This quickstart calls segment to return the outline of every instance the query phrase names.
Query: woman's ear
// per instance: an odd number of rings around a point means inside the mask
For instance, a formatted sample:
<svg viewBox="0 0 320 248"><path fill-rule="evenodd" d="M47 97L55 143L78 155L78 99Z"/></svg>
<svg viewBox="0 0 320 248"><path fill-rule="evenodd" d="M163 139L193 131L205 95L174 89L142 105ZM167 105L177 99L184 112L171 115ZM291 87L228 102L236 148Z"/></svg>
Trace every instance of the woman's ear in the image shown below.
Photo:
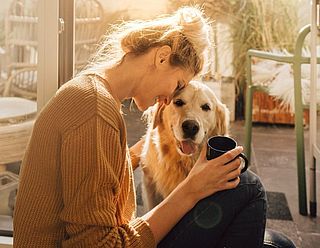
<svg viewBox="0 0 320 248"><path fill-rule="evenodd" d="M170 57L172 51L170 46L166 45L159 47L155 54L155 65L158 67L164 65L169 65L169 61Z"/></svg>

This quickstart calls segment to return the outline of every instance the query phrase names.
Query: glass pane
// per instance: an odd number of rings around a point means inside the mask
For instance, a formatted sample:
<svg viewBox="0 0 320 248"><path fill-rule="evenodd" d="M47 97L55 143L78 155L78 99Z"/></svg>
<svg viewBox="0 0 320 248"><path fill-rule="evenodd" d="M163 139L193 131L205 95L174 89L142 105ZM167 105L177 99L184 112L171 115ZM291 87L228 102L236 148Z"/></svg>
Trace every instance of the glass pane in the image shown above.
<svg viewBox="0 0 320 248"><path fill-rule="evenodd" d="M95 50L97 44L103 32L102 23L103 25L103 8L100 2L95 0L76 0L75 3L75 74L81 70L86 64L89 57Z"/></svg>
<svg viewBox="0 0 320 248"><path fill-rule="evenodd" d="M37 27L38 22L37 11L37 0L1 0L0 9L0 183L0 216L10 217L12 214L19 171L21 160L24 154L32 129L37 111L37 57L38 52ZM10 223L9 219L4 220L0 219L0 223Z"/></svg>
<svg viewBox="0 0 320 248"><path fill-rule="evenodd" d="M144 19L151 18L159 14L163 14L167 12L167 1L161 0L141 0L137 1L123 0L114 1L104 0L75 0L75 74L81 70L86 64L90 56L94 53L97 44L106 31L107 31L111 24L118 23L122 20L139 19Z"/></svg>
<svg viewBox="0 0 320 248"><path fill-rule="evenodd" d="M15 96L29 99L36 100L36 89L37 73L36 69L37 61L37 24L38 20L36 10L36 0L8 0L3 3L1 9L1 38L0 42L1 50L1 77L3 92L3 96Z"/></svg>

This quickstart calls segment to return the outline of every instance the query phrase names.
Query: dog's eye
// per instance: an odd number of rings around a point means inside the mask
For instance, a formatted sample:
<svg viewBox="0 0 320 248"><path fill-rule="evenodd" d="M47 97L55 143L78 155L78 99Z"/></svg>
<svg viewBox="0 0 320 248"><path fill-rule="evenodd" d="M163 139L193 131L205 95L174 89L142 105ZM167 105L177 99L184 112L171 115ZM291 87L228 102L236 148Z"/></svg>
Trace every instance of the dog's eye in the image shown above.
<svg viewBox="0 0 320 248"><path fill-rule="evenodd" d="M201 107L202 110L205 111L210 111L211 109L209 105L207 104L203 104Z"/></svg>
<svg viewBox="0 0 320 248"><path fill-rule="evenodd" d="M174 101L174 104L179 107L183 106L184 105L185 105L184 101L180 99L178 99Z"/></svg>

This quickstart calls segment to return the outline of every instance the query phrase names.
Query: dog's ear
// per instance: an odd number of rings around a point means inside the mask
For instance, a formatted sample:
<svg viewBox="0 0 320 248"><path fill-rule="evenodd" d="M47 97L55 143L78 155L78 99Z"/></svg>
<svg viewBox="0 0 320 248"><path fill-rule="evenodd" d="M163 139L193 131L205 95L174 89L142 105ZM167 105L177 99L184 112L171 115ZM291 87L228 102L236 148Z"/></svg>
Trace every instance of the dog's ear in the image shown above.
<svg viewBox="0 0 320 248"><path fill-rule="evenodd" d="M213 132L214 132L214 135L228 135L229 131L230 112L229 111L225 104L223 104L219 102L217 102L217 107L216 105L215 113L216 125Z"/></svg>
<svg viewBox="0 0 320 248"><path fill-rule="evenodd" d="M153 129L157 127L162 121L163 120L162 118L163 114L162 116L163 111L165 108L166 104L162 102L158 102L157 105L157 107L155 113L154 113L152 122L153 124Z"/></svg>
<svg viewBox="0 0 320 248"><path fill-rule="evenodd" d="M145 111L144 112L142 117L147 123L149 127L151 124L153 129L157 127L162 121L162 116L163 110L164 110L166 105L162 102L157 102L156 104L150 107Z"/></svg>

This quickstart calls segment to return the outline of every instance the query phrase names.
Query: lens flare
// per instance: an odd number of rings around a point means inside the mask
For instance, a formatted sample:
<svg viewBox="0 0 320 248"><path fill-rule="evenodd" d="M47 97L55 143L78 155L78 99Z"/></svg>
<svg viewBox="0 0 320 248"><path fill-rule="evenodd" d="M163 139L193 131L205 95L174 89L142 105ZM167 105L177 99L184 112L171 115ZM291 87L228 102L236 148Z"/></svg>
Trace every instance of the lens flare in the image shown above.
<svg viewBox="0 0 320 248"><path fill-rule="evenodd" d="M218 224L219 224L222 218L223 214L221 207L217 204L213 202L203 201L202 203L201 201L195 206L194 215L194 220L196 224L200 227L204 229L209 229L214 227Z"/></svg>

